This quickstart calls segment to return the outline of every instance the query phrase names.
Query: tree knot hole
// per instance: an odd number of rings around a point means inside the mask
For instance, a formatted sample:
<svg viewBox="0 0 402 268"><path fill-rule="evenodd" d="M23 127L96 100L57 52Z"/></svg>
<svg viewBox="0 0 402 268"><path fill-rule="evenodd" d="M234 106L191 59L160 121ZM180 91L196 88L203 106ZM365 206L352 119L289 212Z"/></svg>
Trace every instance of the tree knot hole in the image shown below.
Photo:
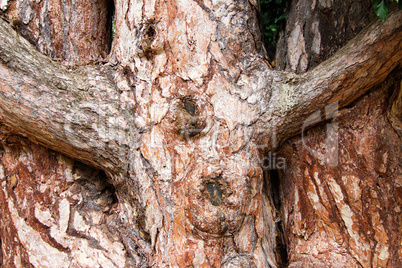
<svg viewBox="0 0 402 268"><path fill-rule="evenodd" d="M155 27L153 23L152 23L148 24L148 25L145 30L145 38L150 39L148 40L153 40L155 38L156 32Z"/></svg>
<svg viewBox="0 0 402 268"><path fill-rule="evenodd" d="M201 133L204 128L206 124L205 119L200 116L200 108L197 103L195 99L190 96L184 96L186 97L181 97L176 108L176 116L175 116L177 132L181 137L188 138L193 137Z"/></svg>
<svg viewBox="0 0 402 268"><path fill-rule="evenodd" d="M150 59L155 55L162 53L163 49L163 42L160 42L156 41L157 33L157 28L156 28L154 19L149 19L148 21L144 23L140 30L140 41L139 54L140 56L144 56L148 59Z"/></svg>
<svg viewBox="0 0 402 268"><path fill-rule="evenodd" d="M156 36L156 30L155 25L153 20L148 20L143 26L141 30L142 35L141 40L141 41L143 48L141 49L151 49L151 45L154 40L155 40Z"/></svg>
<svg viewBox="0 0 402 268"><path fill-rule="evenodd" d="M209 194L210 200L213 206L220 206L222 203L222 192L220 186L215 182L208 182L206 185L207 190Z"/></svg>
<svg viewBox="0 0 402 268"><path fill-rule="evenodd" d="M191 116L195 116L196 110L196 105L193 100L192 100L188 98L184 98L183 100L183 104L185 109Z"/></svg>

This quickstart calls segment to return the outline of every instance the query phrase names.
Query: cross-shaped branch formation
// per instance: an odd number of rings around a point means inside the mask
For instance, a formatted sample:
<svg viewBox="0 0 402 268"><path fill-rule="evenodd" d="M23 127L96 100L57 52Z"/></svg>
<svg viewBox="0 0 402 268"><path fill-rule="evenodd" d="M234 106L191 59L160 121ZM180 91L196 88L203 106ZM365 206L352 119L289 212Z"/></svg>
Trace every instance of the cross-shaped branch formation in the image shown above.
<svg viewBox="0 0 402 268"><path fill-rule="evenodd" d="M96 65L65 65L44 55L14 30L8 22L0 19L0 122L30 140L82 162L105 171L116 190L119 201L119 217L127 231L143 228L151 237L136 236L138 247L129 253L145 260L156 267L170 264L174 266L202 265L209 255L208 263L215 266L258 267L275 266L273 219L269 212L270 202L262 193L262 171L260 167L262 156L302 130L302 126L310 115L331 103L344 107L384 80L402 59L402 12L391 13L385 23L377 21L368 27L328 60L304 74L272 70L265 62L254 1L225 1L225 4L208 5L200 1L137 3L133 1L116 1L115 20L116 32L107 62ZM140 213L144 219L144 226L137 225Z"/></svg>

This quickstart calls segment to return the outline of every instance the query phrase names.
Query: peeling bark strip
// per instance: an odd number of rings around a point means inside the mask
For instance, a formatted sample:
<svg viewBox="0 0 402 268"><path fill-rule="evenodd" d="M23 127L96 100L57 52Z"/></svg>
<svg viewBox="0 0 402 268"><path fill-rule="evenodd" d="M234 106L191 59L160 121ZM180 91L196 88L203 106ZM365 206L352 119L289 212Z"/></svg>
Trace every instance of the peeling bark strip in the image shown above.
<svg viewBox="0 0 402 268"><path fill-rule="evenodd" d="M402 171L400 164L402 152L401 139L386 118L387 102L395 84L400 85L402 76L394 74L391 79L366 96L353 108L346 109L332 122L338 125L339 153L340 165L333 167L325 164L334 145L328 145L326 141L326 131L313 130L301 139L297 137L287 141L280 151L282 155L288 156L289 164L287 170L281 170L283 224L287 235L291 267L302 267L313 263L315 267L323 266L328 267L340 263L347 267L400 267L402 254L401 237L401 213L402 201L400 180ZM396 93L400 92L398 87Z"/></svg>
<svg viewBox="0 0 402 268"><path fill-rule="evenodd" d="M401 38L402 12L392 13L384 24L376 22L330 59L308 73L300 75L270 70L265 64L257 16L258 6L255 1L139 1L115 0L115 36L107 64L96 66L78 66L68 68L47 58L14 31L7 22L0 20L0 116L2 124L33 141L106 172L116 197L104 193L109 186L99 186L104 179L86 178L96 186L77 194L73 188L84 176L76 175L59 187L53 186L66 180L70 164L49 186L28 168L23 154L12 155L8 140L4 142L4 160L10 163L2 169L0 198L3 212L9 219L7 228L15 230L15 240L1 240L3 245L7 244L18 257L5 257L10 264L43 267L64 267L64 261L73 267L95 266L114 267L201 267L276 267L275 252L275 215L273 203L262 190L261 154L275 147L272 134L279 143L299 131L305 118L331 101L337 101L343 107L383 80L402 59ZM68 62L78 63L89 50L61 53L65 46L56 46L57 42L49 42L49 49ZM71 39L85 46L93 32L82 32L83 38L71 35ZM18 202L28 206L18 207L17 200L32 200L20 194L31 191L38 202ZM39 23L38 28L28 27L34 37L48 27ZM85 14L86 5L76 5L77 14ZM90 10L104 9L104 2L98 2ZM102 195L98 208L90 201ZM21 168L7 170L14 161Z"/></svg>
<svg viewBox="0 0 402 268"><path fill-rule="evenodd" d="M278 43L278 48L276 58L276 66L281 69L301 73L305 72L327 59L334 54L345 45L345 40L349 41L368 25L369 25L374 15L375 16L371 0L363 0L357 1L353 0L335 1L317 1L295 0L290 2L287 17L287 25Z"/></svg>
<svg viewBox="0 0 402 268"><path fill-rule="evenodd" d="M89 169L82 164L37 145L30 143L25 139L12 140L13 137L1 135L3 145L1 170L2 176L0 180L2 185L0 193L1 199L0 211L2 216L0 231L3 246L1 251L3 255L2 267L83 267L88 266L123 267L134 262L127 257L124 244L109 230L113 230L113 225L117 224L114 213L110 213L116 206L113 190L105 181L104 174Z"/></svg>
<svg viewBox="0 0 402 268"><path fill-rule="evenodd" d="M119 93L115 83L109 76L111 71L109 67L89 68L84 67L71 71L39 53L24 39L17 35L5 21L1 20L2 30L1 37L4 42L1 46L1 71L2 97L0 101L2 105L2 122L6 124L8 120L11 126L24 136L28 136L41 144L95 166L117 171L123 169L129 141L133 139L137 132L134 125L127 122L134 120L130 114L134 101L126 96L132 92Z"/></svg>
<svg viewBox="0 0 402 268"><path fill-rule="evenodd" d="M4 10L7 19L15 29L41 52L53 58L63 59L67 61L71 64L83 64L100 61L105 59L110 51L112 35L111 30L111 17L113 14L113 1L108 0L86 1L66 1L52 0L36 1L16 0L5 4Z"/></svg>
<svg viewBox="0 0 402 268"><path fill-rule="evenodd" d="M341 264L345 267L401 267L402 256L401 231L399 227L401 220L400 180L402 171L401 137L397 135L401 119L397 119L402 109L395 108L402 99L400 94L401 70L397 67L376 89L372 90L344 109L330 109L332 104L326 106L324 111L317 111L326 122L287 141L276 152L279 156L287 159L286 169L281 169L277 180L280 188L273 192L279 201L276 207L282 213L278 223L282 225L287 239L287 249L288 255L285 260L289 267L335 267ZM309 69L329 58L337 49L342 47L351 39L353 32L360 31L373 15L362 10L367 9L373 13L371 1L316 1L296 0L290 7L286 32L295 32L301 26L299 34L307 37L299 47L306 45L303 57L309 60ZM285 45L291 37L284 34L282 44L278 48L278 54L282 56L277 62L279 66L289 58L298 59L301 55L299 51L291 55ZM317 51L312 51L312 43L320 41L324 45ZM313 29L314 37L310 36Z"/></svg>

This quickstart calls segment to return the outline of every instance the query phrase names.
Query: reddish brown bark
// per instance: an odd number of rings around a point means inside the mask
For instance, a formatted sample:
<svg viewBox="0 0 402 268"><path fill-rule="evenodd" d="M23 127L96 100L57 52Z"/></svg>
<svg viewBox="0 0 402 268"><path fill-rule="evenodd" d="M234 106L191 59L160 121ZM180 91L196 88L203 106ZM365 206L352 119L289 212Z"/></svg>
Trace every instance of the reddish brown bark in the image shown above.
<svg viewBox="0 0 402 268"><path fill-rule="evenodd" d="M6 134L9 130L2 128L2 155L1 161L2 185L0 210L2 217L0 228L2 243L2 267L42 267L51 263L56 267L65 267L84 264L74 260L78 254L87 254L87 263L120 266L124 262L129 263L129 258L125 261L125 252L122 245L118 247L110 247L111 242L115 241L115 235L111 231L116 223L108 224L115 221L112 211L116 208L116 199L114 188L106 182L105 174L79 163L60 154L32 143L23 138L14 135ZM85 240L93 244L94 250L92 254L85 252L87 246ZM96 233L105 235L97 238ZM100 261L106 257L109 261ZM58 235L64 233L63 238Z"/></svg>
<svg viewBox="0 0 402 268"><path fill-rule="evenodd" d="M302 267L307 263L317 263L317 265L330 266L340 263L348 267L397 267L401 265L400 217L401 201L400 197L401 157L401 140L387 119L387 111L389 107L388 97L394 90L396 94L400 89L400 77L397 76L359 101L356 106L340 111L340 116L331 121L332 127L337 126L339 131L337 137L339 146L336 151L326 138L330 133L327 125L310 130L306 134L303 139L297 138L287 141L280 151L280 155L287 158L287 168L281 172L281 194L284 230L289 244L289 260L293 267ZM331 166L329 162L336 152L338 164Z"/></svg>
<svg viewBox="0 0 402 268"><path fill-rule="evenodd" d="M288 9L287 20L287 25L278 42L278 46L276 58L276 65L277 69L292 71L302 73L314 67L334 54L369 24L375 15L371 0L353 1L355 0L335 1L305 1L298 0L290 2Z"/></svg>
<svg viewBox="0 0 402 268"><path fill-rule="evenodd" d="M114 7L113 6L113 1L108 0L86 1L58 1L54 0L46 1L26 1L14 0L9 2L5 10L5 17L21 35L34 45L41 52L53 58L64 60L70 64L86 64L104 60L107 56L110 50L112 38L111 26Z"/></svg>
<svg viewBox="0 0 402 268"><path fill-rule="evenodd" d="M59 155L57 162L50 151L22 140L22 146L8 151L10 140L4 133L4 169L7 174L2 178L3 213L11 219L1 231L2 258L12 265L38 266L79 267L94 266L117 267L186 267L190 266L219 267L275 267L275 213L271 197L263 190L261 165L262 153L277 146L272 142L272 130L277 131L276 140L280 142L299 132L304 121L312 112L337 99L343 107L383 80L401 60L401 13L393 13L386 24L377 22L336 55L313 71L301 75L272 71L265 65L257 17L258 5L255 1L230 1L216 3L207 1L119 1L115 3L116 34L107 64L96 66L75 66L69 63L86 63L104 58L107 30L91 45L86 44L94 33L85 29L80 35L71 34L63 35L63 43L57 30L50 31L56 42L38 48L52 56L62 57L68 68L43 56L13 31L7 23L0 22L0 49L1 69L0 119L13 131L35 142L104 171L107 176ZM77 14L84 14L97 9L105 16L105 2L88 6L78 4ZM62 4L54 3L55 14L42 18L62 21ZM26 27L37 40L42 40L41 28L29 23ZM17 241L3 238L12 227L17 233ZM40 168L40 154L49 165L49 172ZM88 29L94 29L95 19L89 21ZM33 192L33 198L22 196L23 192ZM77 46L69 46L69 39L79 42ZM373 77L361 71L369 67ZM62 31L64 23L54 23ZM75 48L66 55L62 50ZM389 116L397 119L397 112ZM14 202L28 200L19 205ZM27 185L18 184L22 179Z"/></svg>
<svg viewBox="0 0 402 268"><path fill-rule="evenodd" d="M344 110L335 103L331 110L329 105L310 118L310 122L303 122L305 129L314 124L320 125L287 141L277 152L277 157L284 157L286 161L286 169L279 170L279 176L274 180L279 187L274 194L277 206L281 213L281 218L287 245L289 267L305 267L311 265L315 267L400 267L402 256L399 226L401 221L400 214L401 206L399 192L401 172L401 151L400 118L401 80L400 71L398 67L381 85L363 97L352 103ZM360 17L364 12L356 16L349 16L357 9L362 11L361 3L350 1L324 6L321 2L312 7L308 1L294 1L290 13L294 15L289 22L286 30L288 34L283 37L281 43L288 44L295 42L291 33L298 31L299 35L307 39L297 38L297 48L304 48L299 51L281 46L277 54L283 57L278 60L279 66L302 72L328 58L335 47L343 46L348 40L350 33L356 30L356 26L368 19ZM314 15L307 18L296 12L302 8ZM336 45L328 46L328 41L336 39ZM356 79L357 86L352 86L353 90L363 85ZM370 74L372 69L368 68L361 71ZM292 67L291 62L299 62ZM366 7L372 7L367 2ZM343 80L342 85L348 84Z"/></svg>

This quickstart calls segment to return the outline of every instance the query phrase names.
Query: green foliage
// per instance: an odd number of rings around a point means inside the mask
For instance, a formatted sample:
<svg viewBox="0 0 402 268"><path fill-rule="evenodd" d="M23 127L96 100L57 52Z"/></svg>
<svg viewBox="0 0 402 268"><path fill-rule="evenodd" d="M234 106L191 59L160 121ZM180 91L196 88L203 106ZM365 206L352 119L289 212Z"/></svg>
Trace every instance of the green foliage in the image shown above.
<svg viewBox="0 0 402 268"><path fill-rule="evenodd" d="M390 4L390 2L393 2L394 0L382 0L381 2L378 0L371 0L374 6L374 10L377 16L384 22L385 22L388 10L388 8ZM400 0L395 0L396 3L398 3L399 10L400 9L402 9L402 1Z"/></svg>
<svg viewBox="0 0 402 268"><path fill-rule="evenodd" d="M264 42L269 54L274 54L275 50L276 42L279 36L279 31L285 26L286 20L286 7L289 1L290 0L260 0L262 17L263 31L264 38Z"/></svg>
<svg viewBox="0 0 402 268"><path fill-rule="evenodd" d="M112 39L114 39L116 28L115 21L115 17L113 14L112 19L112 30L111 28L112 32Z"/></svg>

